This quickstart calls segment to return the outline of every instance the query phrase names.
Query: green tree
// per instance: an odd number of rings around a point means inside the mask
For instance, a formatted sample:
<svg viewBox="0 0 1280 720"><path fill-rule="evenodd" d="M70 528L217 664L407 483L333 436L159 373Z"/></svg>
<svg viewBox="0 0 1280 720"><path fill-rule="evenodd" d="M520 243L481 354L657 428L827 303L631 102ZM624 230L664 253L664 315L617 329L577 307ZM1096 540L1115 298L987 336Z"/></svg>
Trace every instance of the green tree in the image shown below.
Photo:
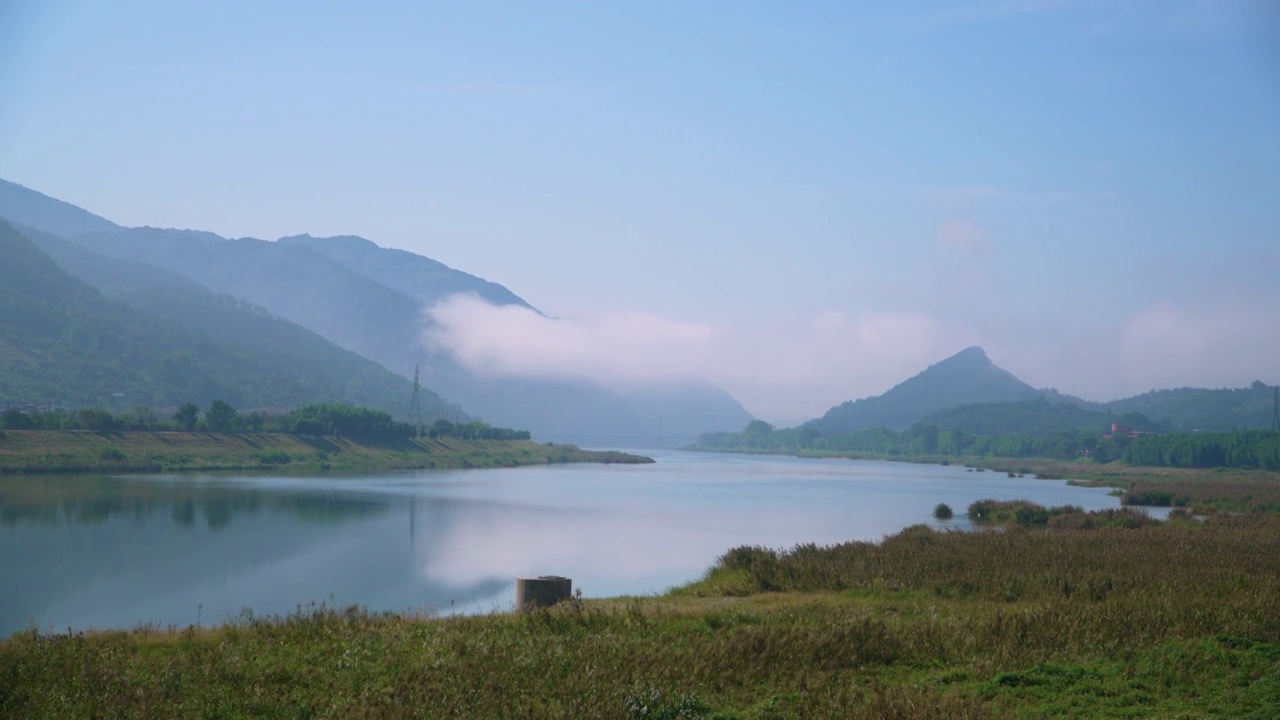
<svg viewBox="0 0 1280 720"><path fill-rule="evenodd" d="M174 418L180 425L184 429L188 431L194 430L198 419L199 409L197 405L193 403L186 403L178 408L175 413Z"/></svg>
<svg viewBox="0 0 1280 720"><path fill-rule="evenodd" d="M110 432L118 429L120 422L108 410L96 409L82 409L76 412L74 418L76 424L79 428L101 432Z"/></svg>
<svg viewBox="0 0 1280 720"><path fill-rule="evenodd" d="M805 426L800 429L798 433L798 445L802 448L813 448L814 442L822 435L817 429L810 426Z"/></svg>
<svg viewBox="0 0 1280 720"><path fill-rule="evenodd" d="M933 424L926 424L921 429L920 435L921 445L924 453L931 455L937 453L939 442L939 428Z"/></svg>
<svg viewBox="0 0 1280 720"><path fill-rule="evenodd" d="M238 412L229 404L221 400L214 400L206 413L206 422L210 429L215 432L225 432L231 429L232 425Z"/></svg>
<svg viewBox="0 0 1280 720"><path fill-rule="evenodd" d="M10 408L0 414L0 427L4 427L12 429L33 429L38 425L29 415L15 408Z"/></svg>
<svg viewBox="0 0 1280 720"><path fill-rule="evenodd" d="M745 427L741 434L743 442L750 447L756 447L762 445L765 439L774 431L775 427L767 422L757 419L749 422Z"/></svg>

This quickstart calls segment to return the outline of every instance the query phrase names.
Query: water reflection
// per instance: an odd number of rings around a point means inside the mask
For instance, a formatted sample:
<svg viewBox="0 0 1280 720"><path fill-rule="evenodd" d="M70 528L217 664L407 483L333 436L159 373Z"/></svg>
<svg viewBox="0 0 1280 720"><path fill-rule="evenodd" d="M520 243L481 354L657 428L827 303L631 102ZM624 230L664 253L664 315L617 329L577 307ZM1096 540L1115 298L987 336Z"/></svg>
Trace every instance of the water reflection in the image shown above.
<svg viewBox="0 0 1280 720"><path fill-rule="evenodd" d="M249 608L259 614L286 613L311 601L394 610L426 608L448 613L510 608L513 577L529 574L567 574L589 595L648 594L697 577L724 551L741 543L780 546L877 538L911 524L931 521L930 510L940 501L961 509L974 499L1023 497L1046 504L1074 503L1092 509L1118 505L1106 492L934 466L664 453L657 465L544 467L491 470L394 473L368 477L285 477L234 475L154 477L0 477L0 636L32 623L43 628L123 627L218 622Z"/></svg>
<svg viewBox="0 0 1280 720"><path fill-rule="evenodd" d="M386 512L387 502L319 495L303 491L287 493L228 487L210 483L209 476L190 478L160 478L170 486L166 489L131 478L77 475L73 476L0 476L0 524L13 525L19 522L54 524L66 523L84 526L102 523L115 516L126 515L138 522L156 512L169 512L175 523L189 528L200 522L213 531L225 527L236 514L288 512L303 521L338 522L350 516Z"/></svg>
<svg viewBox="0 0 1280 720"><path fill-rule="evenodd" d="M452 501L414 502L393 494L339 492L322 487L264 487L206 477L159 480L78 477L74 478L5 478L0 488L3 523L0 540L0 633L6 634L31 623L43 628L126 627L141 623L184 624L224 620L248 607L259 613L282 613L308 602L371 604L384 607L445 609L476 603L499 594L508 584L507 578L477 577L463 583L442 582L418 573L414 550L438 546L456 511Z"/></svg>

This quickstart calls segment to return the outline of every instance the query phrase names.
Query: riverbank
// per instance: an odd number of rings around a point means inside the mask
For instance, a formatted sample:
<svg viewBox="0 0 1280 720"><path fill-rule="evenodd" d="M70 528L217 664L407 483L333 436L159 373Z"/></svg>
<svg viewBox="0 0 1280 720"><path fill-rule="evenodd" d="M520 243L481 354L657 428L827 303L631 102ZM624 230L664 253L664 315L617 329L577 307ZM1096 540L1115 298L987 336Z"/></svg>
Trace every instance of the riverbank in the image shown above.
<svg viewBox="0 0 1280 720"><path fill-rule="evenodd" d="M760 455L777 455L812 458L888 461L927 464L962 465L975 471L989 471L1047 479L1065 480L1072 485L1114 488L1124 505L1160 507L1184 507L1197 512L1219 511L1280 513L1280 472L1246 469L1220 468L1207 469L1130 466L1118 461L1102 464L1086 460L1066 461L1049 459L927 455L913 456L809 450L794 451L738 450L733 453ZM725 452L700 448L704 452Z"/></svg>
<svg viewBox="0 0 1280 720"><path fill-rule="evenodd" d="M369 470L481 468L561 463L650 463L651 458L614 451L587 451L571 445L541 444L525 440L465 440L451 437L384 440L361 440L347 437L270 433L241 433L126 431L122 432L6 430L0 442L0 473L138 472L164 472L271 469L303 472Z"/></svg>
<svg viewBox="0 0 1280 720"><path fill-rule="evenodd" d="M1202 522L1186 519L1134 528L1019 529L962 534L912 527L882 541L779 552L744 547L728 552L703 580L656 597L572 602L534 613L437 618L306 607L286 618L242 617L220 627L49 635L29 630L0 642L0 715L35 718L107 714L120 717L313 717L894 718L1215 716L1264 717L1280 702L1280 518L1214 516Z"/></svg>

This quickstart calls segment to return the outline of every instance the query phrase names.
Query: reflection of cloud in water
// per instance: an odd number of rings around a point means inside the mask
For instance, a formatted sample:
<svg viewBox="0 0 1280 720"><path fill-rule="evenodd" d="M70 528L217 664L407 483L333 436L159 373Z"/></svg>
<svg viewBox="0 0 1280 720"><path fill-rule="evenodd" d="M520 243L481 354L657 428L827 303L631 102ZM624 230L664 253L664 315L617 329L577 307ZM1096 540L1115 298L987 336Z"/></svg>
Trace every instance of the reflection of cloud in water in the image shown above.
<svg viewBox="0 0 1280 720"><path fill-rule="evenodd" d="M550 573L574 576L579 584L630 584L625 581L658 576L696 577L730 547L746 542L783 546L803 528L814 528L813 518L785 515L761 516L758 531L744 537L742 526L750 518L688 513L616 512L566 512L506 506L490 506L456 517L447 532L427 546L419 545L419 573L448 584L463 585L495 576L509 578Z"/></svg>

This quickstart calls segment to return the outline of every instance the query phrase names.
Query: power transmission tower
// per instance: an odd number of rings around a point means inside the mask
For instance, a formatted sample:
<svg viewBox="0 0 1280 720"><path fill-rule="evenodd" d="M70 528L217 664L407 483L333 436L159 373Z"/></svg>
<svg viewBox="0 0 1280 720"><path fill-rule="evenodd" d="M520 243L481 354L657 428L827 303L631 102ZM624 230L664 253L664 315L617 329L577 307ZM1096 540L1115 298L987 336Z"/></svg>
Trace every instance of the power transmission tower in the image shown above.
<svg viewBox="0 0 1280 720"><path fill-rule="evenodd" d="M1273 386L1273 415L1271 423L1271 430L1280 432L1280 386Z"/></svg>
<svg viewBox="0 0 1280 720"><path fill-rule="evenodd" d="M425 427L425 420L422 408L420 391L419 374L419 367L416 363L413 384L413 389L408 412L409 422L416 428L420 429Z"/></svg>

